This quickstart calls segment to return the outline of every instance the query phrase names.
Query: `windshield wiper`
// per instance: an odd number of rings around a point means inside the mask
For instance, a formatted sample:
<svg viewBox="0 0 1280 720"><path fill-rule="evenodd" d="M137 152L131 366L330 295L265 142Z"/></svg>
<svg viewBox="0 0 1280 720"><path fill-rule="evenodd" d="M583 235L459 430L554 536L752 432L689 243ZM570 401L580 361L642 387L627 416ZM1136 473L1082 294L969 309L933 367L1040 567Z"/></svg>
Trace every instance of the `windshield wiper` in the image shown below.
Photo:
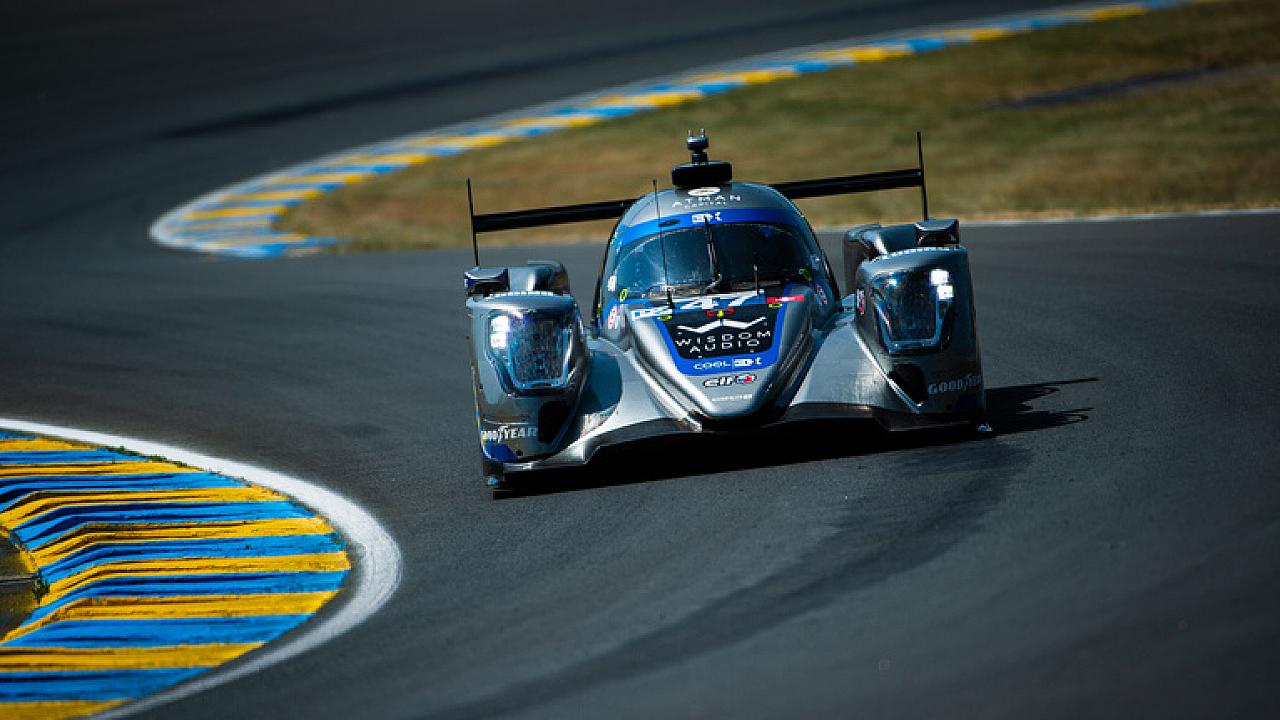
<svg viewBox="0 0 1280 720"><path fill-rule="evenodd" d="M707 248L712 270L712 280L702 289L702 294L707 294L712 292L723 282L724 277L719 265L717 252L711 229L710 224L703 225Z"/></svg>

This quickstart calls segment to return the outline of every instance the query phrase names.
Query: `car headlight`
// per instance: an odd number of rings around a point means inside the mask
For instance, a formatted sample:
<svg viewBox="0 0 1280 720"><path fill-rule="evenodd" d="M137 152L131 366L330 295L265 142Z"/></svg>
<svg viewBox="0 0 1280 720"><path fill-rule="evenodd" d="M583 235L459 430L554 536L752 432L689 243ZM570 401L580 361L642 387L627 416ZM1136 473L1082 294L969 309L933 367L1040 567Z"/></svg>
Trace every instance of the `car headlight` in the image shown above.
<svg viewBox="0 0 1280 720"><path fill-rule="evenodd" d="M954 300L954 290L949 271L936 267L932 270L891 272L871 278L871 296L884 346L891 353L925 350L938 347L942 341L947 314Z"/></svg>
<svg viewBox="0 0 1280 720"><path fill-rule="evenodd" d="M572 320L555 313L531 311L499 311L490 316L487 327L487 348L490 356L504 373L514 391L533 391L563 388L568 382L572 357L575 324Z"/></svg>
<svg viewBox="0 0 1280 720"><path fill-rule="evenodd" d="M949 301L953 299L954 295L954 287L951 285L950 274L947 270L939 268L930 271L930 284L935 287L938 299Z"/></svg>

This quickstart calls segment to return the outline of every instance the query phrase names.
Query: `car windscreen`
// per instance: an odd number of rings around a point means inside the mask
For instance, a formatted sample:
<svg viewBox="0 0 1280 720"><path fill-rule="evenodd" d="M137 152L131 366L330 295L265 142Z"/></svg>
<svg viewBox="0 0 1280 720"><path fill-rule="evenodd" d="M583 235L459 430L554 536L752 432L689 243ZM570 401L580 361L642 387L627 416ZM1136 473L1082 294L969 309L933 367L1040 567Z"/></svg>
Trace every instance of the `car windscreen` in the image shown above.
<svg viewBox="0 0 1280 720"><path fill-rule="evenodd" d="M757 279L763 285L776 285L801 278L808 279L811 252L799 229L782 224L764 223L735 223L708 226L716 248L715 255L719 277L718 290L739 290L753 287Z"/></svg>
<svg viewBox="0 0 1280 720"><path fill-rule="evenodd" d="M657 296L665 292L667 286L680 293L716 292L754 287L757 280L762 285L774 285L808 277L810 249L800 228L776 223L724 223L672 229L631 242L621 250L613 267L609 269L608 290L612 293L635 297Z"/></svg>
<svg viewBox="0 0 1280 720"><path fill-rule="evenodd" d="M645 237L627 244L620 252L610 280L609 291L620 295L626 290L626 296L639 297L663 294L667 287L681 291L698 291L715 280L712 251L705 230L701 227L674 229Z"/></svg>

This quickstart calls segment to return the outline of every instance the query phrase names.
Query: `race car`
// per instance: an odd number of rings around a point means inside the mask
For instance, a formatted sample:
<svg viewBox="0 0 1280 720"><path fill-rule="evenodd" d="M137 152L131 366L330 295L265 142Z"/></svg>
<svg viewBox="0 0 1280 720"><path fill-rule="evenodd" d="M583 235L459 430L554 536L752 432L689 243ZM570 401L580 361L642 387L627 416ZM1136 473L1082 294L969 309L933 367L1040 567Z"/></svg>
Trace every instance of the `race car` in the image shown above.
<svg viewBox="0 0 1280 720"><path fill-rule="evenodd" d="M482 475L490 488L503 489L522 472L586 464L601 447L664 435L724 433L814 419L870 418L891 431L958 425L989 432L967 250L959 244L959 221L929 219L923 158L917 133L918 166L902 170L772 184L734 181L731 163L709 160L706 132L687 138L692 160L672 169L672 186L631 199L477 215L467 181L476 266L464 273ZM609 238L591 309L585 315L569 292L568 274L558 261L531 261L522 266L480 267L477 233L617 217ZM920 187L923 221L908 224L856 226L843 236L843 298L832 266L794 199L910 187Z"/></svg>

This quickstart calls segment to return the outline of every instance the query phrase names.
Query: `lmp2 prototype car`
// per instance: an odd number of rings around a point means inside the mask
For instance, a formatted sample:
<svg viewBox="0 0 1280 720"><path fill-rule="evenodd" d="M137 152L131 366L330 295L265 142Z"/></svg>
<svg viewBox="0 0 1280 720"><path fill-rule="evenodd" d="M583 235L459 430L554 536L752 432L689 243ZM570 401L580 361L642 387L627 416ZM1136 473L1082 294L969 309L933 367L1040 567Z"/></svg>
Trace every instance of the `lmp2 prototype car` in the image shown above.
<svg viewBox="0 0 1280 720"><path fill-rule="evenodd" d="M708 160L706 135L689 136L692 161L672 169L673 187L632 199L477 215L470 194L473 247L476 233L579 221L619 218L608 242L590 316L585 320L569 290L568 274L559 262L533 261L523 266L481 268L477 249L475 267L465 273L475 403L484 477L489 487L502 488L517 472L586 464L600 447L671 434L725 432L818 418L871 418L890 431L963 424L985 432L985 402L967 250L960 245L957 220L929 220L922 151L917 168L770 185L733 181L730 163ZM791 199L919 186L925 220L901 226L864 225L848 230L843 241L844 298L837 296L837 278L811 227Z"/></svg>

